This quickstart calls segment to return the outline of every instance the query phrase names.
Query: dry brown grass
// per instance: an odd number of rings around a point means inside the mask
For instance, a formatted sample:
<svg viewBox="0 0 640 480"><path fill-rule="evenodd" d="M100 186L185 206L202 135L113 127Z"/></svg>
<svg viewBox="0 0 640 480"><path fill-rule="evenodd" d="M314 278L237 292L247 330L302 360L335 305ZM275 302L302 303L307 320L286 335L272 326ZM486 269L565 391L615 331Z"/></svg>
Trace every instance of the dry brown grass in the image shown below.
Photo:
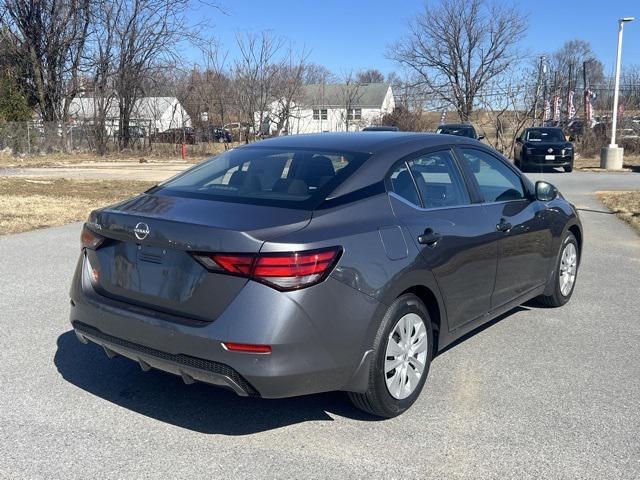
<svg viewBox="0 0 640 480"><path fill-rule="evenodd" d="M575 157L574 164L574 168L578 170L593 171L603 171L600 167L600 157L580 157ZM640 156L624 155L624 170L640 171Z"/></svg>
<svg viewBox="0 0 640 480"><path fill-rule="evenodd" d="M129 152L115 153L102 156L92 153L75 152L67 154L61 153L28 156L0 155L0 168L22 168L64 166L79 164L101 162L115 162L150 163L174 160L181 160L180 146L171 144L154 144L154 150L149 152ZM217 143L209 143L205 144L187 145L187 162L196 163L225 151L225 144ZM227 149L240 145L239 143L227 144Z"/></svg>
<svg viewBox="0 0 640 480"><path fill-rule="evenodd" d="M32 179L0 177L0 235L15 233L85 220L89 212L96 208L114 203L139 193L153 186L153 182L107 180Z"/></svg>
<svg viewBox="0 0 640 480"><path fill-rule="evenodd" d="M597 192L597 196L602 203L619 217L631 225L640 235L640 191L605 191L601 192Z"/></svg>

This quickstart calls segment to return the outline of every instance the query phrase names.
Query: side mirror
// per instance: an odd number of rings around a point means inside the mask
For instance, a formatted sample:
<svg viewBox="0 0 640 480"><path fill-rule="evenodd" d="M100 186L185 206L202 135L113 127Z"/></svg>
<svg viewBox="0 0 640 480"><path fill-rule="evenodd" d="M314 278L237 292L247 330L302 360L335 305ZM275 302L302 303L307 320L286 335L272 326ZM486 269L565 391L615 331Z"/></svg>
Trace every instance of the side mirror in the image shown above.
<svg viewBox="0 0 640 480"><path fill-rule="evenodd" d="M574 136L569 136L568 141L570 142L574 142L575 140Z"/></svg>
<svg viewBox="0 0 640 480"><path fill-rule="evenodd" d="M485 138L485 135L479 135L477 138L478 142L479 141Z"/></svg>
<svg viewBox="0 0 640 480"><path fill-rule="evenodd" d="M515 140L516 143L522 143L522 139L521 137L517 137Z"/></svg>
<svg viewBox="0 0 640 480"><path fill-rule="evenodd" d="M536 199L543 202L547 202L556 199L558 195L558 191L556 187L549 183L544 181L538 181L535 185L535 193Z"/></svg>

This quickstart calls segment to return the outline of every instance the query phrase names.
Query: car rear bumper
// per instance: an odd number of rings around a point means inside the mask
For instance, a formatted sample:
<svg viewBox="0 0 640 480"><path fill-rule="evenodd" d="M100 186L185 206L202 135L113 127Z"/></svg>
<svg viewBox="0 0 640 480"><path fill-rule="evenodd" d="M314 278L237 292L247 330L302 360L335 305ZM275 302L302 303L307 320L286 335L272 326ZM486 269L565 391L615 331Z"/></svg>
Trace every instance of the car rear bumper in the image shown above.
<svg viewBox="0 0 640 480"><path fill-rule="evenodd" d="M365 357L373 320L380 304L371 298L331 277L322 283L300 291L283 293L263 285L250 281L220 316L210 323L177 317L101 296L92 289L81 257L72 286L70 320L77 336L83 341L89 341L103 347L108 355L118 354L137 362L143 369L154 368L181 376L185 382L199 381L229 388L240 395L280 398L336 390L352 390L353 379ZM228 351L222 346L222 342L271 345L271 354L256 354Z"/></svg>

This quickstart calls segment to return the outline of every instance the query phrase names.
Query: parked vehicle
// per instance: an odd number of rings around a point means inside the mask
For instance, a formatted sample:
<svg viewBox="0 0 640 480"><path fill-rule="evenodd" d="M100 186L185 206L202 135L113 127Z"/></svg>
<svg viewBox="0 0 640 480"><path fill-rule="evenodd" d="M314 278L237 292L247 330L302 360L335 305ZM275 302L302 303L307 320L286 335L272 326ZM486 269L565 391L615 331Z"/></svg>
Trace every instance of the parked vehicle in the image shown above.
<svg viewBox="0 0 640 480"><path fill-rule="evenodd" d="M582 120L574 119L568 123L565 129L565 136L569 136L575 138L580 138L584 134L585 124Z"/></svg>
<svg viewBox="0 0 640 480"><path fill-rule="evenodd" d="M436 131L437 134L441 134L461 136L479 140L483 139L485 137L482 135L478 136L474 127L471 124L466 123L462 124L444 124L439 126Z"/></svg>
<svg viewBox="0 0 640 480"><path fill-rule="evenodd" d="M144 138L146 137L146 131L143 127L135 126L129 126L127 130L128 132L129 139L133 139L132 140ZM114 134L115 138L119 139L123 136L123 132L119 130L115 130Z"/></svg>
<svg viewBox="0 0 640 480"><path fill-rule="evenodd" d="M199 134L199 140L203 142L210 142L229 143L233 141L233 139L230 131L224 128L208 126L203 129Z"/></svg>
<svg viewBox="0 0 640 480"><path fill-rule="evenodd" d="M156 134L152 135L151 140L158 143L195 144L197 139L196 131L191 127L185 127L183 128L172 128Z"/></svg>
<svg viewBox="0 0 640 480"><path fill-rule="evenodd" d="M515 164L520 170L525 171L531 168L558 167L563 167L565 172L570 172L573 170L574 158L573 137L569 137L569 141L567 141L563 132L560 128L542 127L525 129L521 136L517 137L515 147L514 154Z"/></svg>
<svg viewBox="0 0 640 480"><path fill-rule="evenodd" d="M361 131L399 131L399 128L395 126L374 125L373 125L371 126L366 127Z"/></svg>
<svg viewBox="0 0 640 480"><path fill-rule="evenodd" d="M411 407L422 390L434 355L477 327L531 299L559 308L571 299L578 271L583 231L575 208L551 184L540 181L534 184L499 153L470 138L416 133L363 132L279 137L230 150L127 201L92 212L82 231L82 249L72 285L70 320L80 341L101 344L108 356L121 355L138 362L143 370L154 368L179 375L187 383L200 381L229 388L239 395L278 398L336 390L347 391L356 406L377 416L392 417Z"/></svg>

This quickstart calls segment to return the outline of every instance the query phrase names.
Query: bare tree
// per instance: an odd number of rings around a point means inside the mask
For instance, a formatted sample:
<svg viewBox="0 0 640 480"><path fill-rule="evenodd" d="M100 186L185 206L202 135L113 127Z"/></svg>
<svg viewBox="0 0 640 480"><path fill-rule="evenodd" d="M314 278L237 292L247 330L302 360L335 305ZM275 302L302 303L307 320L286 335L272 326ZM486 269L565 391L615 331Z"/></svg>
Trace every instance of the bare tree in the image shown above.
<svg viewBox="0 0 640 480"><path fill-rule="evenodd" d="M174 65L180 60L177 51L178 45L189 37L192 30L186 19L190 0L112 0L113 12L117 14L115 43L116 47L115 72L115 85L118 95L119 116L120 148L128 148L131 140L130 129L137 100L144 94L143 87L145 81L153 78L155 74L164 67Z"/></svg>
<svg viewBox="0 0 640 480"><path fill-rule="evenodd" d="M519 74L506 77L491 85L491 89L478 99L482 110L476 117L476 122L480 130L484 133L486 141L497 150L508 156L513 153L516 139L523 129L533 119L533 106L536 93L536 84L530 80L535 78L535 71L522 70Z"/></svg>
<svg viewBox="0 0 640 480"><path fill-rule="evenodd" d="M108 119L113 116L114 107L117 103L117 93L115 85L117 46L116 41L118 22L122 5L104 0L95 3L93 12L94 20L93 41L89 60L93 68L92 87L92 102L94 133L97 152L101 155L105 155L108 149L109 135Z"/></svg>
<svg viewBox="0 0 640 480"><path fill-rule="evenodd" d="M204 71L198 74L198 81L195 82L192 93L196 94L200 100L205 106L207 114L208 122L217 121L223 127L228 120L230 114L233 109L232 98L232 79L228 70L228 52L223 52L216 40L208 41L201 49L203 54Z"/></svg>
<svg viewBox="0 0 640 480"><path fill-rule="evenodd" d="M347 72L344 76L338 92L340 102L344 109L342 113L346 131L349 131L350 126L354 123L359 124L362 119L361 115L362 115L361 109L357 107L360 103L361 98L363 93L362 88L363 84L359 82L353 72Z"/></svg>
<svg viewBox="0 0 640 480"><path fill-rule="evenodd" d="M384 76L378 69L368 69L357 72L356 79L359 83L382 83L386 80Z"/></svg>
<svg viewBox="0 0 640 480"><path fill-rule="evenodd" d="M294 51L292 46L290 46L286 57L279 66L277 74L277 80L275 88L275 104L271 111L272 118L275 122L277 135L281 135L284 133L290 133L291 127L290 123L296 110L296 106L300 104L303 91L303 80L305 71L307 54L304 50L298 53Z"/></svg>
<svg viewBox="0 0 640 480"><path fill-rule="evenodd" d="M306 63L303 81L304 84L324 84L331 83L335 78L334 74L326 67L322 65L314 63Z"/></svg>
<svg viewBox="0 0 640 480"><path fill-rule="evenodd" d="M259 35L251 34L238 34L236 38L239 54L234 66L237 101L241 116L245 122L253 126L255 132L261 133L270 111L269 105L273 100L278 71L277 56L284 43L283 39L265 31Z"/></svg>
<svg viewBox="0 0 640 480"><path fill-rule="evenodd" d="M68 121L70 100L78 93L81 62L88 37L90 18L90 0L3 0L0 4L0 26L3 35L9 36L9 41L4 44L16 46L28 69L28 77L43 121L48 122ZM62 129L64 138L67 130Z"/></svg>
<svg viewBox="0 0 640 480"><path fill-rule="evenodd" d="M515 8L485 0L441 0L437 6L429 6L411 22L409 34L390 49L389 56L403 66L415 71L420 76L420 82L435 94L444 103L454 108L463 121L469 119L477 96L490 82L506 72L518 57L516 47L526 30L526 25L521 12Z"/></svg>

